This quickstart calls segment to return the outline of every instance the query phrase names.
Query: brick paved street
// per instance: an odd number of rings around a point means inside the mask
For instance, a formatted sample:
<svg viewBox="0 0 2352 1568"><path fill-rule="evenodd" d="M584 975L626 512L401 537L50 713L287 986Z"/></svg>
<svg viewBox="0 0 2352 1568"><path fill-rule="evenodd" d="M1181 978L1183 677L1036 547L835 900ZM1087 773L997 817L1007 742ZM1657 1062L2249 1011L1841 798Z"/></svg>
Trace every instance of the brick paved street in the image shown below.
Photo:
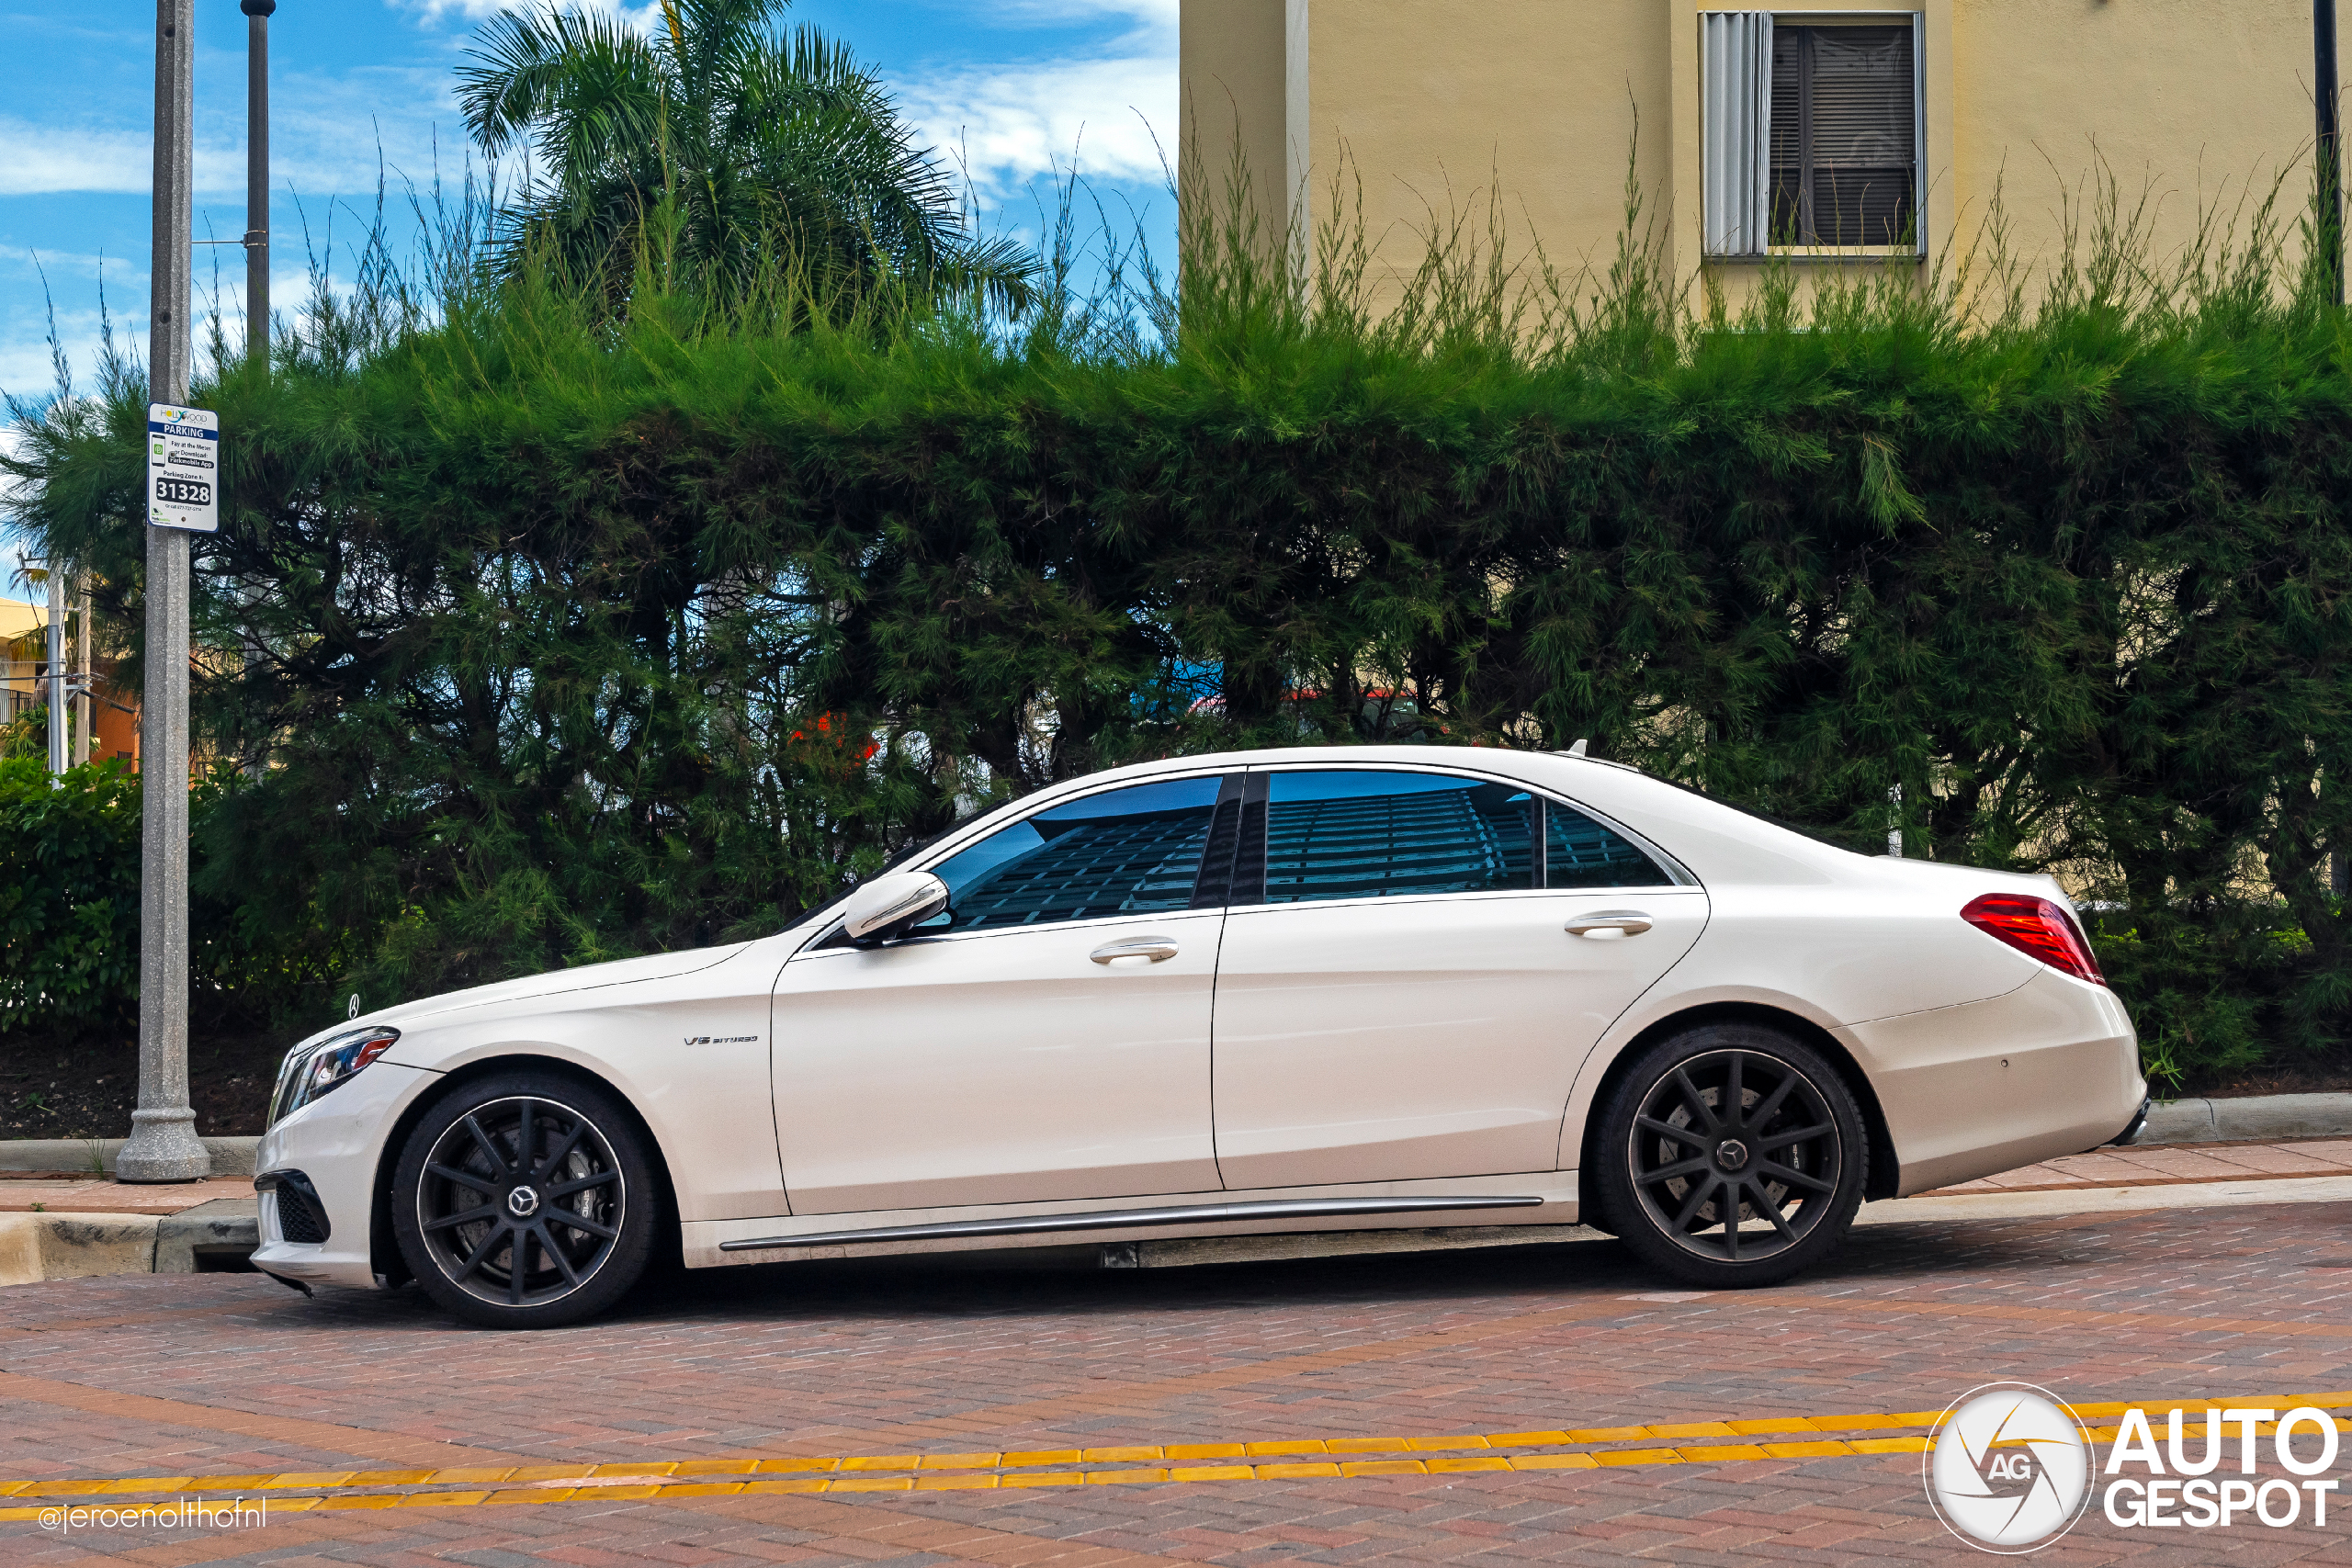
<svg viewBox="0 0 2352 1568"><path fill-rule="evenodd" d="M1667 1289L1608 1243L1170 1270L1017 1271L917 1260L693 1275L644 1293L617 1319L540 1336L501 1336L451 1326L413 1292L302 1299L254 1275L133 1276L0 1291L0 1478L170 1477L469 1467L527 1486L514 1467L600 1462L632 1476L675 1461L1077 1450L1385 1438L1936 1410L1986 1378L2030 1379L2075 1402L2246 1400L2352 1389L2352 1218L2339 1203L1886 1225L1861 1230L1835 1264L1776 1291L1702 1296ZM536 1564L801 1562L1095 1567L1159 1561L1234 1563L1977 1562L1932 1517L1913 1452L1707 1463L974 1490L648 1496L629 1483L537 1506L469 1506L284 1513L247 1531L92 1530L62 1539L31 1522L0 1523L0 1562L85 1561ZM2325 1528L2121 1530L2093 1512L2042 1562L2352 1562L2351 1501Z"/></svg>

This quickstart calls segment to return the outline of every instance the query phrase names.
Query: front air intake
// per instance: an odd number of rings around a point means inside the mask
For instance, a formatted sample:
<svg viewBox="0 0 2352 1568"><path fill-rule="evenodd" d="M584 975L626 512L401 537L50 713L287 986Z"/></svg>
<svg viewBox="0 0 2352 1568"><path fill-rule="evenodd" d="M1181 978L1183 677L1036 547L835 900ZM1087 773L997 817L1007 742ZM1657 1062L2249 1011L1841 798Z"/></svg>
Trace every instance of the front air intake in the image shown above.
<svg viewBox="0 0 2352 1568"><path fill-rule="evenodd" d="M333 1230L324 1205L310 1178L298 1169L266 1172L255 1178L255 1190L274 1193L277 1226L282 1239L289 1244L316 1245L327 1241Z"/></svg>

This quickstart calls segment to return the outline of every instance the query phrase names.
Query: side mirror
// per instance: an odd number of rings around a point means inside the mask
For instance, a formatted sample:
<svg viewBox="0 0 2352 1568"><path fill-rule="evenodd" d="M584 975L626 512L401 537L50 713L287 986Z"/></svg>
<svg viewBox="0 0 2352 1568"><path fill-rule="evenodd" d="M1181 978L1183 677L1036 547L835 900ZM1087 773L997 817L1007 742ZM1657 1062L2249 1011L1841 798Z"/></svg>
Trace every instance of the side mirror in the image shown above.
<svg viewBox="0 0 2352 1568"><path fill-rule="evenodd" d="M877 878L856 888L841 906L843 929L852 941L862 945L877 944L903 936L910 929L946 908L950 893L944 882L931 873L898 873Z"/></svg>

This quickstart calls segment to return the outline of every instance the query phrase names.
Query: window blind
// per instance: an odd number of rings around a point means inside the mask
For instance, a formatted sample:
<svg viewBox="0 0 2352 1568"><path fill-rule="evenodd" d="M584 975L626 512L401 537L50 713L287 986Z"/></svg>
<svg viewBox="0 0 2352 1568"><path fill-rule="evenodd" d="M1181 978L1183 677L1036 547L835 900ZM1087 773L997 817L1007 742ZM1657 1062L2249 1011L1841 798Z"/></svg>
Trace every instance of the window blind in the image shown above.
<svg viewBox="0 0 2352 1568"><path fill-rule="evenodd" d="M1761 254L1770 243L1772 181L1769 154L1775 101L1775 26L1770 11L1702 13L1702 225L1705 251L1713 255Z"/></svg>
<svg viewBox="0 0 2352 1568"><path fill-rule="evenodd" d="M1773 34L1770 86L1770 233L1775 243L1844 246L1892 246L1913 241L1916 221L1917 147L1913 32L1908 26L1782 26Z"/></svg>

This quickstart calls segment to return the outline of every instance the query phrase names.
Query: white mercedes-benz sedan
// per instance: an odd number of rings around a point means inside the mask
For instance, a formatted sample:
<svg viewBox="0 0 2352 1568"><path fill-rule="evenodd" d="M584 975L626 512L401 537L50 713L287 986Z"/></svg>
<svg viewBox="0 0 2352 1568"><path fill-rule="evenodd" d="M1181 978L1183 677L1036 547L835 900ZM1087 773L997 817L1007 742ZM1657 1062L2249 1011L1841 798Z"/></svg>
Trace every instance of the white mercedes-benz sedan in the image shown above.
<svg viewBox="0 0 2352 1568"><path fill-rule="evenodd" d="M1276 750L1157 761L1049 787L959 826L790 928L743 944L566 970L389 1008L304 1042L287 1056L260 1150L261 1269L289 1281L384 1288L413 1279L449 1311L485 1325L555 1325L608 1306L665 1250L692 1267L909 1252L1380 1227L1590 1224L1612 1233L1662 1274L1703 1288L1768 1284L1819 1260L1840 1242L1860 1206L2132 1137L2146 1108L2134 1032L2052 881L1839 850L1629 768L1570 754L1388 747Z"/></svg>

